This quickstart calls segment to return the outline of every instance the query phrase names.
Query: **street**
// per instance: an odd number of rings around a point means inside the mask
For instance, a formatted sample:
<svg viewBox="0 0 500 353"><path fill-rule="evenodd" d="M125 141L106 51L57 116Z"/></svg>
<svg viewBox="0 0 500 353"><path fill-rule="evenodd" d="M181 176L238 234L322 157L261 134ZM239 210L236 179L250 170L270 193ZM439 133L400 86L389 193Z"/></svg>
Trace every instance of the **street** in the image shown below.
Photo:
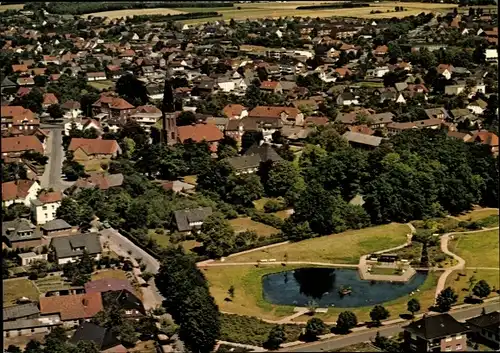
<svg viewBox="0 0 500 353"><path fill-rule="evenodd" d="M306 344L295 347L288 347L279 351L298 352L327 352L357 343L367 342L374 338L377 332L380 332L380 335L385 336L394 336L403 331L402 327L407 325L410 322L406 322L388 327L383 327L357 332L344 336L336 337L328 340ZM469 308L461 309L450 313L456 320L464 320L481 314L482 307L477 306ZM487 312L495 311L500 309L500 304L497 302L484 305Z"/></svg>
<svg viewBox="0 0 500 353"><path fill-rule="evenodd" d="M46 154L49 158L44 173L40 178L40 181L42 188L52 188L61 192L73 184L71 182L67 182L61 179L62 167L64 156L64 150L62 144L62 135L63 127L54 125L44 126L45 130L49 130L49 136L46 145Z"/></svg>

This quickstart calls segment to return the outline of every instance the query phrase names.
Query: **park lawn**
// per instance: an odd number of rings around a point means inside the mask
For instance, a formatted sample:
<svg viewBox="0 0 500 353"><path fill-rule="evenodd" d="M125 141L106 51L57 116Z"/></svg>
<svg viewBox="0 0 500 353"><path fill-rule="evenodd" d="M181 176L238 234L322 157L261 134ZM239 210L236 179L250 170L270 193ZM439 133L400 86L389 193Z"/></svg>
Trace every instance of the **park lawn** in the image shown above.
<svg viewBox="0 0 500 353"><path fill-rule="evenodd" d="M492 290L500 289L500 272L497 270L469 270L471 269L463 271L453 271L448 277L446 283L446 287L451 286L459 296L458 303L463 303L466 296L468 296L469 278L473 275L478 280L485 280L489 284L492 291L489 297L497 296L499 295ZM465 276L459 276L459 273L465 273Z"/></svg>
<svg viewBox="0 0 500 353"><path fill-rule="evenodd" d="M370 272L370 274L377 275L401 275L397 273L396 269L392 268L376 267L372 267L372 269Z"/></svg>
<svg viewBox="0 0 500 353"><path fill-rule="evenodd" d="M247 231L255 231L258 236L270 236L279 232L279 230L273 227L264 224L259 222L254 221L249 217L243 217L230 220L228 221L236 233Z"/></svg>
<svg viewBox="0 0 500 353"><path fill-rule="evenodd" d="M461 257L466 261L466 267L486 267L499 268L500 264L499 257L499 246L498 229L474 233L469 233L454 235L454 239L450 243L449 247L450 251L455 253Z"/></svg>
<svg viewBox="0 0 500 353"><path fill-rule="evenodd" d="M358 264L360 255L369 254L373 252L398 246L404 244L410 231L408 226L404 224L392 223L385 225L366 228L358 230L351 230L341 233L324 236L293 243L286 244L267 249L256 251L226 259L229 262L255 262L261 259L266 259L273 258L280 262L287 253L288 261L302 261Z"/></svg>
<svg viewBox="0 0 500 353"><path fill-rule="evenodd" d="M465 221L476 221L484 219L490 216L498 216L499 214L499 210L497 209L478 209L466 213L457 217L458 218Z"/></svg>
<svg viewBox="0 0 500 353"><path fill-rule="evenodd" d="M221 312L232 313L241 315L254 316L270 320L277 320L293 314L294 306L273 304L263 300L262 275L303 267L299 265L289 265L285 267L278 265L259 267L247 265L240 266L208 267L200 268L207 278L212 296L214 297ZM383 304L391 313L391 318L396 319L401 314L407 313L406 306L409 299L416 298L421 302L422 311L434 304L435 289L437 282L438 274L431 272L416 294L412 296L407 295ZM339 308L329 307L327 313L314 315L329 323L336 322L339 313L348 310L353 311L357 316L359 321L370 321L369 315L372 306L353 308ZM234 286L235 292L233 301L225 301L228 296L228 290L230 286ZM310 315L304 315L292 320L296 322L305 323L310 319Z"/></svg>
<svg viewBox="0 0 500 353"><path fill-rule="evenodd" d="M93 281L103 279L113 279L128 280L127 276L125 271L121 270L113 269L109 269L111 270L100 270L95 273L92 274L92 279Z"/></svg>
<svg viewBox="0 0 500 353"><path fill-rule="evenodd" d="M34 282L36 286L41 293L45 293L50 291L70 288L71 287L71 283L65 280L64 280L62 276L45 276L47 277L37 279Z"/></svg>
<svg viewBox="0 0 500 353"><path fill-rule="evenodd" d="M130 9L110 11L106 11L87 14L80 15L83 17L87 17L92 16L107 17L111 19L125 17L132 17L136 15L166 15L168 14L173 15L185 13L186 12L174 9L166 8L149 8L147 9Z"/></svg>
<svg viewBox="0 0 500 353"><path fill-rule="evenodd" d="M99 90L106 90L114 88L115 84L112 81L108 80L103 80L101 81L97 81L89 82L88 84L93 87Z"/></svg>
<svg viewBox="0 0 500 353"><path fill-rule="evenodd" d="M31 280L25 279L12 279L10 280L3 280L3 306L5 307L12 306L16 304L16 300L22 297L26 297L34 301L38 301L40 294L37 288Z"/></svg>

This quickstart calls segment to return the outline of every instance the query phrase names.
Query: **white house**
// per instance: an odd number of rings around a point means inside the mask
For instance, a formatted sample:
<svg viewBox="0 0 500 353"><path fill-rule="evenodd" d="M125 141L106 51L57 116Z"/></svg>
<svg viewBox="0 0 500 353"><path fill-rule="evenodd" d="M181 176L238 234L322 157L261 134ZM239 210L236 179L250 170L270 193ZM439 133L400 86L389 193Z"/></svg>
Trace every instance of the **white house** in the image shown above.
<svg viewBox="0 0 500 353"><path fill-rule="evenodd" d="M349 92L344 92L346 93L339 94L336 100L336 103L339 105L349 106L350 105L359 105L359 102L357 98L353 94Z"/></svg>
<svg viewBox="0 0 500 353"><path fill-rule="evenodd" d="M2 183L2 204L5 208L15 203L21 203L30 208L31 201L36 199L38 192L42 189L37 181L29 180L15 180L17 181L6 182Z"/></svg>
<svg viewBox="0 0 500 353"><path fill-rule="evenodd" d="M235 90L235 82L230 80L220 80L217 84L219 90L223 92L231 92Z"/></svg>
<svg viewBox="0 0 500 353"><path fill-rule="evenodd" d="M91 82L92 81L102 81L107 79L106 74L103 72L88 72L87 75L87 81Z"/></svg>
<svg viewBox="0 0 500 353"><path fill-rule="evenodd" d="M486 61L489 62L498 62L498 53L497 49L486 49L485 52Z"/></svg>
<svg viewBox="0 0 500 353"><path fill-rule="evenodd" d="M20 260L21 266L28 266L34 262L37 261L43 260L47 261L48 256L46 255L48 254L37 254L33 252L30 252L26 253L22 253L18 254L18 256Z"/></svg>
<svg viewBox="0 0 500 353"><path fill-rule="evenodd" d="M390 71L388 67L389 66L381 66L383 67L378 67L373 70L373 75L378 78L380 78L384 76L384 75Z"/></svg>
<svg viewBox="0 0 500 353"><path fill-rule="evenodd" d="M479 99L469 104L467 107L470 111L477 115L481 115L484 111L487 105L483 100Z"/></svg>
<svg viewBox="0 0 500 353"><path fill-rule="evenodd" d="M31 201L31 205L32 213L37 225L42 225L52 220L56 219L56 212L61 204L62 200L62 192L42 192L37 199Z"/></svg>

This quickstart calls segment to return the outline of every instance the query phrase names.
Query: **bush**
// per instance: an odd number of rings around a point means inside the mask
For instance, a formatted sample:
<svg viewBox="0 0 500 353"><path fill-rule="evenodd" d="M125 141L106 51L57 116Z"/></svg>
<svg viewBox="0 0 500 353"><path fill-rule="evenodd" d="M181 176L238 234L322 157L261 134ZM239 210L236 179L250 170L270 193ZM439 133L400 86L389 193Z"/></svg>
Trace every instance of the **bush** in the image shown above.
<svg viewBox="0 0 500 353"><path fill-rule="evenodd" d="M277 199L271 199L266 202L264 206L264 212L268 213L277 212L282 210L286 208L286 205L284 200L279 198Z"/></svg>
<svg viewBox="0 0 500 353"><path fill-rule="evenodd" d="M284 222L282 219L273 215L264 213L263 212L255 211L251 217L251 219L257 222L259 222L273 227L279 229L283 226Z"/></svg>

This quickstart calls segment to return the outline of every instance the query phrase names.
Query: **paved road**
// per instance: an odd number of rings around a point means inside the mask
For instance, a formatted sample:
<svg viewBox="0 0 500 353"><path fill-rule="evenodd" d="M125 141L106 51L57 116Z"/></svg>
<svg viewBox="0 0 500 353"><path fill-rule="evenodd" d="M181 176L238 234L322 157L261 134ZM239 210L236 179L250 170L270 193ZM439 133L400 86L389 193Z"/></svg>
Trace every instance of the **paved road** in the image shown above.
<svg viewBox="0 0 500 353"><path fill-rule="evenodd" d="M48 155L49 159L43 175L40 179L41 185L44 188L52 188L61 191L73 184L71 182L67 182L61 179L62 167L64 156L64 150L62 144L62 127L53 126L48 130L50 131L46 146L46 154Z"/></svg>
<svg viewBox="0 0 500 353"><path fill-rule="evenodd" d="M383 336L393 336L404 330L401 328L409 323L407 322L387 327L383 327L357 332L344 336L336 337L328 340L306 344L294 347L289 347L279 350L283 352L326 352L344 347L350 345L369 341L375 337L377 330ZM458 320L464 320L481 314L482 306L474 306L476 307L462 309L449 313ZM486 312L494 311L500 309L500 304L496 302L483 305L485 306Z"/></svg>

